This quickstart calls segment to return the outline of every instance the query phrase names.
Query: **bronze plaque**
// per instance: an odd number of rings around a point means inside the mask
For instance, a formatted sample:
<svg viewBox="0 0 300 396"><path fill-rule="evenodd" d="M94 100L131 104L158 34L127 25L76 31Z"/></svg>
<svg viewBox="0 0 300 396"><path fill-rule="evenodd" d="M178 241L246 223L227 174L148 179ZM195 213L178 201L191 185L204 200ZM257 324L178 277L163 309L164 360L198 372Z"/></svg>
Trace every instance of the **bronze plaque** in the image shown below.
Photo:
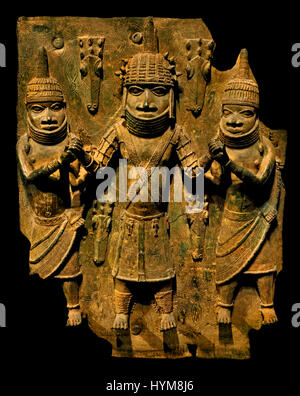
<svg viewBox="0 0 300 396"><path fill-rule="evenodd" d="M249 331L275 323L277 319L274 303L275 280L282 267L282 233L285 192L281 175L284 168L287 136L285 129L272 129L263 123L259 113L261 92L251 68L251 53L242 47L233 68L219 71L213 63L216 44L202 18L124 17L23 17L18 20L18 62L17 147L20 217L20 229L28 241L29 270L44 282L55 278L62 287L66 302L68 326L82 326L85 322L94 334L111 344L112 355L117 357L178 358L188 357L245 359L250 357Z"/></svg>

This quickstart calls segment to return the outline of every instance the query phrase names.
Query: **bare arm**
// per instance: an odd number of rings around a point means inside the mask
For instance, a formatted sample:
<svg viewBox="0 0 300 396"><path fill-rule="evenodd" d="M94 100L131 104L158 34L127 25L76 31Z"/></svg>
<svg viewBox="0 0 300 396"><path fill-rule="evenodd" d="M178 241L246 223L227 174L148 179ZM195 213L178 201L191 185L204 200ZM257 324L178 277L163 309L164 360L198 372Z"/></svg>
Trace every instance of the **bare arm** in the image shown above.
<svg viewBox="0 0 300 396"><path fill-rule="evenodd" d="M274 152L271 145L266 145L265 149L265 153L259 169L256 174L247 168L242 166L231 160L229 158L225 150L223 143L218 140L214 140L209 143L210 152L212 156L217 161L225 168L229 169L233 173L240 179L246 183L252 184L254 186L261 186L265 184L272 172L274 168L275 162L275 157Z"/></svg>
<svg viewBox="0 0 300 396"><path fill-rule="evenodd" d="M18 143L17 150L18 158L22 174L26 182L33 183L41 179L48 177L63 166L72 162L76 159L75 154L68 148L61 154L59 158L51 161L42 166L37 169L32 170L29 163L25 149L24 143L22 141Z"/></svg>

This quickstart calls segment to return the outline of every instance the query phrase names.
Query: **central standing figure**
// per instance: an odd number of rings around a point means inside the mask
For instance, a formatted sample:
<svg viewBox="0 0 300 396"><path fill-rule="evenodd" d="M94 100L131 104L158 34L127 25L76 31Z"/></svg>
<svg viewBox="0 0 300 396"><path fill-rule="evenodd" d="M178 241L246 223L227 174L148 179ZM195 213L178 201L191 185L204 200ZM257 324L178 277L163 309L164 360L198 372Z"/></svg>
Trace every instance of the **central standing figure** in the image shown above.
<svg viewBox="0 0 300 396"><path fill-rule="evenodd" d="M151 168L172 167L178 164L182 169L186 167L190 168L192 177L196 176L197 167L208 167L211 161L209 156L204 156L199 160L191 146L191 142L180 126L175 123L175 100L177 77L174 60L157 53L157 37L151 18L146 27L144 37L144 51L124 61L119 75L122 81L123 93L123 115L103 137L98 149L92 156L85 152L82 161L88 171L94 171L109 164L114 154L127 160L128 172L133 167L144 167L149 175L149 186L151 181ZM162 192L160 188L160 202L152 202L150 196L147 202L128 200L120 217L119 238L112 273L114 280L115 319L113 325L114 329L127 329L128 325L130 305L137 287L145 288L146 284L152 284L156 304L161 315L161 331L176 327L173 311L173 285L175 274L169 240L168 203L161 200ZM128 191L134 181L128 179Z"/></svg>

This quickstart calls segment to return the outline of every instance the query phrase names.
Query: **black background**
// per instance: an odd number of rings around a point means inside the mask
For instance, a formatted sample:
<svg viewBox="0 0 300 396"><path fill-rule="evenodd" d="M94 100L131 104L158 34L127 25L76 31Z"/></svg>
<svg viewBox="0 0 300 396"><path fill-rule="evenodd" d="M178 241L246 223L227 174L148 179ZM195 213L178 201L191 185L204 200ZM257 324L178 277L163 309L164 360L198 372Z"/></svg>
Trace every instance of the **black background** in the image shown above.
<svg viewBox="0 0 300 396"><path fill-rule="evenodd" d="M286 390L297 389L295 373L297 369L300 349L300 328L294 328L291 323L292 313L291 308L294 303L300 303L299 212L300 189L298 188L300 155L299 144L300 140L299 113L300 68L294 68L291 63L293 43L300 42L300 33L296 11L288 4L261 9L252 3L241 2L239 6L234 7L228 4L221 10L216 2L208 12L200 3L173 4L162 9L147 3L142 13L139 5L130 9L127 4L116 3L114 11L110 12L101 4L80 4L76 10L72 8L62 10L60 4L40 4L35 8L18 6L18 14L7 12L1 15L0 42L6 46L7 66L0 69L0 75L1 187L1 215L0 303L6 304L7 328L0 328L0 387L6 381L10 390L21 385L24 390L58 392L63 384L70 393L74 390L97 394L106 393L105 386L108 380L143 382L150 380L194 380L195 391L200 394L205 392L239 393L252 390L256 392L271 391L281 383L286 386ZM288 129L287 161L283 177L287 192L285 209L284 242L284 268L277 280L275 302L279 319L278 323L262 330L251 333L251 359L246 361L188 359L178 360L159 360L121 359L111 358L109 346L94 335L85 323L81 328L64 328L65 316L62 292L51 282L39 281L28 276L26 243L18 230L18 193L16 179L16 154L17 51L16 26L17 18L22 15L29 16L57 15L106 16L133 16L202 17L216 43L214 66L221 71L233 66L241 48L248 48L249 61L261 91L261 119L269 127L275 129Z"/></svg>

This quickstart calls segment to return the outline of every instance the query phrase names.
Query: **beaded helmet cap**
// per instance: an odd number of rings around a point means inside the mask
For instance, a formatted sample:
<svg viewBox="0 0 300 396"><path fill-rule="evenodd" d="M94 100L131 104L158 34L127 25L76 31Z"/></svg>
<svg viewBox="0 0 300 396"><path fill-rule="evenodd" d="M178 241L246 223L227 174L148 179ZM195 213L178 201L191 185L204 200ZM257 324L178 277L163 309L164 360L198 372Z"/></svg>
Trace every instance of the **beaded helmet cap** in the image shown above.
<svg viewBox="0 0 300 396"><path fill-rule="evenodd" d="M48 60L47 53L44 47L39 49L39 51L36 66L35 77L28 83L26 88L25 103L31 103L53 101L64 101L63 93L60 85L57 80L49 75Z"/></svg>
<svg viewBox="0 0 300 396"><path fill-rule="evenodd" d="M116 72L125 87L134 84L157 84L174 87L177 77L182 73L176 73L175 68L175 62L173 57L169 58L168 53L163 55L158 52L158 44L156 32L152 18L148 18L145 23L144 32L144 47L143 51L135 55L128 60L126 59L122 59L123 64L119 71Z"/></svg>
<svg viewBox="0 0 300 396"><path fill-rule="evenodd" d="M248 105L259 109L259 89L257 84L255 80L250 77L250 70L248 60L248 52L246 49L242 49L240 53L237 61L238 65L238 69L237 76L233 79L228 82L224 90L224 94L222 100L222 104L235 104Z"/></svg>
<svg viewBox="0 0 300 396"><path fill-rule="evenodd" d="M124 76L124 85L126 86L134 84L159 84L169 86L174 86L174 82L173 77L169 69L170 65L162 55L157 53L158 54L150 53L146 52L137 54L131 58L128 62L126 66L126 73Z"/></svg>

